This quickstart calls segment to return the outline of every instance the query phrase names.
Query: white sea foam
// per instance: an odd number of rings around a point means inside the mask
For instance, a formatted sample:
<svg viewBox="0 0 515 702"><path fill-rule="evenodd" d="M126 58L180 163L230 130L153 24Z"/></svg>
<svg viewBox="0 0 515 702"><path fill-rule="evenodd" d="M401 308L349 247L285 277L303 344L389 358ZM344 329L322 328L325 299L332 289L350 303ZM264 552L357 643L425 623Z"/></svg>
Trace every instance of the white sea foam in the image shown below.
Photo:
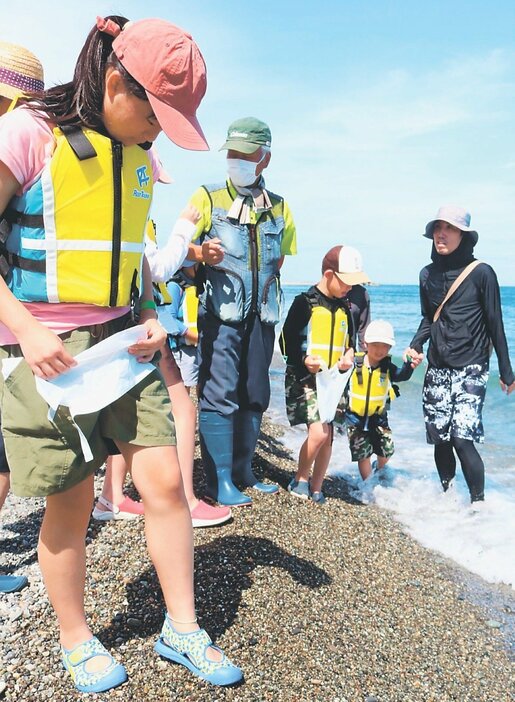
<svg viewBox="0 0 515 702"><path fill-rule="evenodd" d="M486 500L476 513L472 511L466 485L458 463L457 477L448 493L442 493L434 463L432 447L426 445L417 389L404 384L405 392L389 414L397 451L385 470L364 483L360 479L357 464L352 464L346 437L339 435L335 437L329 473L343 478L350 484L352 495L364 503L373 503L391 512L395 519L405 526L406 531L424 546L438 552L492 583L505 583L515 588L515 554L513 535L515 531L515 496L512 488L514 475L513 460L505 457L503 470L489 470L496 448L479 447L486 464ZM306 435L304 427L290 428L286 421L280 371L276 370L273 386L271 413L273 420L285 427L284 442L296 455Z"/></svg>

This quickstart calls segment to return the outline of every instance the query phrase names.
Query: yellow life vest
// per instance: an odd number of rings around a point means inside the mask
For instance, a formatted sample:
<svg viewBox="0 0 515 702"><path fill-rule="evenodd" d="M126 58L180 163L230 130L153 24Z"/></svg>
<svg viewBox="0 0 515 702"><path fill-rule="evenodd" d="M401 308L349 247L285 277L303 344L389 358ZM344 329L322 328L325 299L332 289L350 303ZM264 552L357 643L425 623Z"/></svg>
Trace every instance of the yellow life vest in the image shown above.
<svg viewBox="0 0 515 702"><path fill-rule="evenodd" d="M187 327L189 331L198 332L197 328L198 308L199 303L197 295L196 286L193 284L185 288L181 309L183 322ZM185 340L185 345L195 345L191 341Z"/></svg>
<svg viewBox="0 0 515 702"><path fill-rule="evenodd" d="M348 319L346 311L340 308L333 311L324 306L315 304L311 309L311 317L306 329L306 355L320 355L330 369L333 366L349 346Z"/></svg>
<svg viewBox="0 0 515 702"><path fill-rule="evenodd" d="M137 145L126 147L91 129L54 129L56 148L39 179L21 196L12 199L4 216L12 223L12 233L6 241L7 259L11 266L9 286L17 298L25 301L76 302L107 306L128 306L135 293L141 273L144 247L144 234L153 193L153 180L151 163L147 152Z"/></svg>
<svg viewBox="0 0 515 702"><path fill-rule="evenodd" d="M370 417L375 414L381 414L386 410L388 401L396 398L388 370L390 356L385 357L378 368L370 369L364 362L365 353L355 353L355 369L350 378L348 394L349 400L349 410L360 417Z"/></svg>

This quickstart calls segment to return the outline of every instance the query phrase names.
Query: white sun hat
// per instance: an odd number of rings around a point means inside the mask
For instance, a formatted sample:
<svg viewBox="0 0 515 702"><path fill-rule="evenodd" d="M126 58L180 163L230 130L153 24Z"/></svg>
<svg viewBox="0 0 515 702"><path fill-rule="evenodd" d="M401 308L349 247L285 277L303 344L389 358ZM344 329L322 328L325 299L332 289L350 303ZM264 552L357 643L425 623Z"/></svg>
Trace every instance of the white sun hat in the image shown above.
<svg viewBox="0 0 515 702"><path fill-rule="evenodd" d="M478 232L470 228L471 216L465 209L455 205L446 205L439 208L436 217L427 224L424 235L426 238L433 239L433 230L435 222L439 220L444 221L456 227L462 231L468 233L473 240L473 246L478 242Z"/></svg>
<svg viewBox="0 0 515 702"><path fill-rule="evenodd" d="M367 327L364 336L365 343L372 343L376 342L388 344L392 347L395 345L394 330L392 325L388 321L382 320L373 320Z"/></svg>

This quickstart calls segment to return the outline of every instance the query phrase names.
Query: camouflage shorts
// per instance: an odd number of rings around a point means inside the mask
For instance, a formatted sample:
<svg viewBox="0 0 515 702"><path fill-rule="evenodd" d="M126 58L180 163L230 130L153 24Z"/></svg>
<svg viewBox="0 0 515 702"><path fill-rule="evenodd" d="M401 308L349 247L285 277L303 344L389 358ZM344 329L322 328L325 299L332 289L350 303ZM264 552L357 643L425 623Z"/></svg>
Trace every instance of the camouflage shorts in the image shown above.
<svg viewBox="0 0 515 702"><path fill-rule="evenodd" d="M316 390L316 376L306 371L306 375L298 379L293 367L287 365L285 376L285 393L287 417L291 426L295 426L301 424L309 425L320 421ZM337 409L335 421L341 418L346 407L346 403L343 399Z"/></svg>
<svg viewBox="0 0 515 702"><path fill-rule="evenodd" d="M424 382L423 393L423 410L428 444L434 444L450 441L451 437L466 439L481 443L484 439L484 432L482 420L482 412L488 378L488 364L471 364L461 369L428 367Z"/></svg>
<svg viewBox="0 0 515 702"><path fill-rule="evenodd" d="M351 452L352 461L358 461L369 457L374 453L378 456L389 458L394 454L394 444L391 429L386 426L380 426L376 425L366 430L352 426L347 427L349 445Z"/></svg>

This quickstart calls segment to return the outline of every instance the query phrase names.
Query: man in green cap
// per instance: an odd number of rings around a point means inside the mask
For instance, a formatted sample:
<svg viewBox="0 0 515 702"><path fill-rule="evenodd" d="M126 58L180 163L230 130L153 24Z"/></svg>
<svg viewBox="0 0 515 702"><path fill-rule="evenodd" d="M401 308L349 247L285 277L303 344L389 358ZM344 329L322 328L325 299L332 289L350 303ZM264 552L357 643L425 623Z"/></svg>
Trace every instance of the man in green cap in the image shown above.
<svg viewBox="0 0 515 702"><path fill-rule="evenodd" d="M283 198L267 190L262 173L269 163L271 156L271 133L267 124L251 116L233 122L229 127L226 141L220 150L227 150L227 180L221 184L201 186L189 201L201 214L188 258L202 263L199 279L200 301L198 321L199 337L199 435L209 497L226 506L252 505L252 499L237 488L251 487L265 493L277 492L278 486L257 481L251 466L262 418L270 400L269 370L275 339L275 326L280 319L280 271L285 255L296 254L296 231L289 208Z"/></svg>

